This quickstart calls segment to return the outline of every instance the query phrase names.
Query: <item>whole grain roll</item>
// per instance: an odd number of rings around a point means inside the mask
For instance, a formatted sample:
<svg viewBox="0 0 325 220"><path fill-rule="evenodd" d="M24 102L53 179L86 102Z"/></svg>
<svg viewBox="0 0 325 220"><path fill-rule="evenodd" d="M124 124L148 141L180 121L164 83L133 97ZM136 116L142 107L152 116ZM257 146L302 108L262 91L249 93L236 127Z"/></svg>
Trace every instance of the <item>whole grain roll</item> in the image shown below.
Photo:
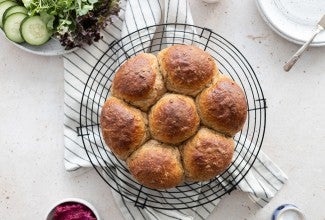
<svg viewBox="0 0 325 220"><path fill-rule="evenodd" d="M200 121L196 108L195 104L193 99L183 95L175 94L166 94L152 107L149 113L149 127L152 137L156 139L165 143L176 144L181 142L187 139L193 135L197 131Z"/></svg>
<svg viewBox="0 0 325 220"><path fill-rule="evenodd" d="M120 159L124 160L135 150L146 141L149 137L147 126L147 120L146 115L139 110L135 108L129 106L125 103L118 99L113 97L109 97L106 101L101 111L100 121L102 133L105 142L114 154Z"/></svg>
<svg viewBox="0 0 325 220"><path fill-rule="evenodd" d="M218 70L216 64L214 60L210 54L195 46L191 45L174 45L163 50L157 54L159 64L168 90L183 94L194 96L196 95L210 83L211 83L213 77L218 74Z"/></svg>
<svg viewBox="0 0 325 220"><path fill-rule="evenodd" d="M127 165L131 173L139 183L147 187L154 189L163 189L175 187L181 183L182 183L184 176L183 170L180 158L179 150L177 148L160 143L154 140L150 140L142 146L127 159Z"/></svg>
<svg viewBox="0 0 325 220"><path fill-rule="evenodd" d="M196 99L197 108L203 124L220 132L230 136L234 136L237 132L241 130L246 120L247 114L247 104L245 96L241 88L231 79L225 76L220 75L215 83L201 92Z"/></svg>
<svg viewBox="0 0 325 220"><path fill-rule="evenodd" d="M220 174L227 169L231 162L234 151L234 143L233 139L217 133L209 129L203 127L198 131L196 135L185 144L181 149L184 170L187 181L207 181L211 179Z"/></svg>
<svg viewBox="0 0 325 220"><path fill-rule="evenodd" d="M112 83L112 95L119 98L124 100L129 103L138 107L145 111L147 111L149 107L155 103L164 92L165 94L165 89L161 74L158 68L158 64L156 56L152 54L143 53L131 58L121 65L116 74Z"/></svg>

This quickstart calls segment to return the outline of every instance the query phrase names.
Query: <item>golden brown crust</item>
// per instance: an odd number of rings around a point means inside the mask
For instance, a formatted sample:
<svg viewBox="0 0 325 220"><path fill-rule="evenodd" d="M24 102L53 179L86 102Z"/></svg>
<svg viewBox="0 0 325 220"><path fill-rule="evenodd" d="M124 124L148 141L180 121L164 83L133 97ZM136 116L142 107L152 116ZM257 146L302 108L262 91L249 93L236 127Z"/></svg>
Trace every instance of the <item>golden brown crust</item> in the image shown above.
<svg viewBox="0 0 325 220"><path fill-rule="evenodd" d="M202 92L196 99L198 110L202 121L205 125L230 136L234 136L237 132L241 130L246 120L247 114L247 105L245 96L242 90L234 81L229 78L225 76L220 75L215 84L204 90Z"/></svg>
<svg viewBox="0 0 325 220"><path fill-rule="evenodd" d="M117 71L112 84L112 95L122 99L140 108L145 111L152 105L156 102L159 97L165 92L165 88L163 82L161 74L158 68L158 64L157 59L154 55L146 53L143 53L131 58L124 63L122 65Z"/></svg>
<svg viewBox="0 0 325 220"><path fill-rule="evenodd" d="M183 95L170 94L166 94L153 106L149 114L149 128L152 136L156 139L165 143L176 144L181 142L187 139L193 135L197 131L200 121L193 99L190 98Z"/></svg>
<svg viewBox="0 0 325 220"><path fill-rule="evenodd" d="M162 144L154 140L150 140L142 146L127 159L127 164L130 171L137 181L147 187L155 189L162 189L171 188L176 186L183 182L183 171L181 162L179 152L177 148Z"/></svg>
<svg viewBox="0 0 325 220"><path fill-rule="evenodd" d="M168 90L176 92L183 94L194 96L207 86L211 82L213 77L218 74L218 70L216 64L214 60L210 54L195 46L191 45L174 45L163 50L157 54L159 64Z"/></svg>
<svg viewBox="0 0 325 220"><path fill-rule="evenodd" d="M186 180L191 181L205 181L209 180L222 173L230 164L233 156L234 150L234 142L232 138L228 138L209 129L205 128L201 128L195 136L191 139L183 146L181 150L184 170L185 170Z"/></svg>
<svg viewBox="0 0 325 220"><path fill-rule="evenodd" d="M121 159L125 160L129 155L147 140L149 136L146 128L147 124L147 120L145 115L139 110L129 106L122 101L113 97L109 97L106 101L102 109L101 114L100 121L102 132L103 137L105 142L115 155Z"/></svg>
<svg viewBox="0 0 325 220"><path fill-rule="evenodd" d="M241 130L247 117L247 104L244 92L233 80L219 73L215 61L208 53L195 46L187 45L175 45L160 51L157 58L151 54L142 53L126 61L118 70L112 83L112 97L108 98L102 109L100 121L104 141L118 158L125 160L130 172L140 184L153 189L166 189L174 187L185 181L207 181L222 173L231 163L234 151L234 142L231 137Z"/></svg>

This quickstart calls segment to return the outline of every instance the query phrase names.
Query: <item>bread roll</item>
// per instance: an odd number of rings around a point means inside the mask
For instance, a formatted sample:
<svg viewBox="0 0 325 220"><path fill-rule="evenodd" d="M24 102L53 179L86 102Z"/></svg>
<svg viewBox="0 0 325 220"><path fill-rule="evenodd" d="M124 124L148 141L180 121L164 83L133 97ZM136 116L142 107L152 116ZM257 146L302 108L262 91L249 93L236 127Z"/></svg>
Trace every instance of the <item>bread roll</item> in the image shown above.
<svg viewBox="0 0 325 220"><path fill-rule="evenodd" d="M112 84L112 95L119 98L124 100L129 103L136 106L145 111L147 111L150 106L153 105L162 94L165 93L165 89L161 74L158 68L158 64L156 56L152 54L144 53L143 53L131 58L124 63L117 71Z"/></svg>
<svg viewBox="0 0 325 220"><path fill-rule="evenodd" d="M187 139L193 135L197 131L200 121L193 99L182 95L174 94L166 94L154 105L149 113L149 127L152 137L156 139L165 143L176 144L181 142Z"/></svg>
<svg viewBox="0 0 325 220"><path fill-rule="evenodd" d="M120 159L125 160L128 156L148 139L149 135L147 127L147 122L146 115L139 110L129 106L125 103L118 99L113 97L109 97L106 101L103 107L101 112L100 121L102 132L103 137L105 142L114 154Z"/></svg>
<svg viewBox="0 0 325 220"><path fill-rule="evenodd" d="M195 46L191 45L177 45L166 48L157 54L159 64L168 90L183 94L194 96L197 94L209 84L214 76L218 74L218 70L215 62L211 55L199 48Z"/></svg>
<svg viewBox="0 0 325 220"><path fill-rule="evenodd" d="M201 128L194 137L187 142L181 149L183 165L185 172L186 180L191 181L206 181L211 179L220 174L230 165L232 158L234 150L234 142L232 138L228 138L209 129L205 128Z"/></svg>
<svg viewBox="0 0 325 220"><path fill-rule="evenodd" d="M199 114L203 123L203 124L220 132L230 136L234 136L237 132L241 130L246 120L247 114L247 104L245 96L241 88L232 80L226 76L220 75L215 84L204 90L200 94L196 99Z"/></svg>
<svg viewBox="0 0 325 220"><path fill-rule="evenodd" d="M176 186L183 182L183 171L179 151L177 148L160 143L154 140L150 140L142 146L127 159L127 165L131 173L139 183L147 187L155 189L162 189L171 188Z"/></svg>

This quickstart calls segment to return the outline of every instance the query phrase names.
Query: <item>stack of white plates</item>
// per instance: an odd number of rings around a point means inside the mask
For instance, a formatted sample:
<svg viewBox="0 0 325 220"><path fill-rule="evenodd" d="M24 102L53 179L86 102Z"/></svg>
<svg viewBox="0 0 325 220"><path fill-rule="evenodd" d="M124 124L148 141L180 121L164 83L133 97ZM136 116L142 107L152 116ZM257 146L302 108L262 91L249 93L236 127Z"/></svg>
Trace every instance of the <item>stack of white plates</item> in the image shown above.
<svg viewBox="0 0 325 220"><path fill-rule="evenodd" d="M268 25L277 33L286 39L290 41L298 44L302 44L307 41L308 41L313 32L316 28L316 26L321 17L325 14L325 0L256 0L257 6L262 16ZM325 31L323 31L315 37L311 45L312 46L325 46Z"/></svg>

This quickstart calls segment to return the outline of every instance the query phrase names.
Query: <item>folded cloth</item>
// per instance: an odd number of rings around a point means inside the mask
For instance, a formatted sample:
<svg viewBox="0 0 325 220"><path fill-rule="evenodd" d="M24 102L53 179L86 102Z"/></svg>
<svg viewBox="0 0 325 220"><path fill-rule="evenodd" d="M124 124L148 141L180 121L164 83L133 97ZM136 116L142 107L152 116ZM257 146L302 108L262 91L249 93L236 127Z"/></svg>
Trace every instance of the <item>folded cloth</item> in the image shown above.
<svg viewBox="0 0 325 220"><path fill-rule="evenodd" d="M121 1L121 13L118 17L113 18L113 23L108 26L102 33L103 39L93 45L84 47L69 54L64 55L64 89L65 93L64 102L64 112L65 116L64 125L64 135L65 147L64 162L66 170L73 171L83 168L92 167L89 157L93 161L101 161L93 154L87 155L81 138L78 129L80 117L81 102L84 89L90 73L100 57L110 48L111 42L122 38L121 45L123 48L123 54L117 54L118 57L123 60L123 56L129 56L148 47L153 39L149 38L157 30L153 25L164 23L182 23L193 24L192 18L187 1L183 0L172 1L172 0L130 0L126 1ZM281 188L287 179L285 174L260 150L259 154L252 167L242 181L237 185L237 189L247 192L250 197L261 207L267 204ZM134 202L131 202L122 197L112 189L113 196L125 219L206 219L216 206L220 200L218 199L196 208L181 210L168 210L136 207ZM247 146L251 144L247 141L240 141L246 137L239 136L237 142L242 145L241 152L235 152L235 157L241 157L245 159L243 155L248 152L252 154ZM124 188L129 187L119 179L123 179L123 175L117 170L118 180L109 180L111 185ZM134 39L123 37L140 30L150 34L138 33L147 37L149 39ZM183 36L176 36L173 30L179 26L166 26L167 29L166 34L171 34L170 38L182 39ZM104 159L107 164L113 166L112 162L115 158ZM236 170L230 170L229 172L236 176ZM191 198L196 201L200 199L198 196ZM188 27L187 33L195 31ZM100 134L96 134L93 138L99 138ZM187 202L176 198L179 202ZM101 154L109 157L111 154ZM141 29L145 26L150 28ZM197 191L193 195L198 195ZM205 196L203 192L200 196ZM90 153L92 149L88 149ZM142 43L137 43L138 40ZM248 169L244 167L241 169Z"/></svg>

